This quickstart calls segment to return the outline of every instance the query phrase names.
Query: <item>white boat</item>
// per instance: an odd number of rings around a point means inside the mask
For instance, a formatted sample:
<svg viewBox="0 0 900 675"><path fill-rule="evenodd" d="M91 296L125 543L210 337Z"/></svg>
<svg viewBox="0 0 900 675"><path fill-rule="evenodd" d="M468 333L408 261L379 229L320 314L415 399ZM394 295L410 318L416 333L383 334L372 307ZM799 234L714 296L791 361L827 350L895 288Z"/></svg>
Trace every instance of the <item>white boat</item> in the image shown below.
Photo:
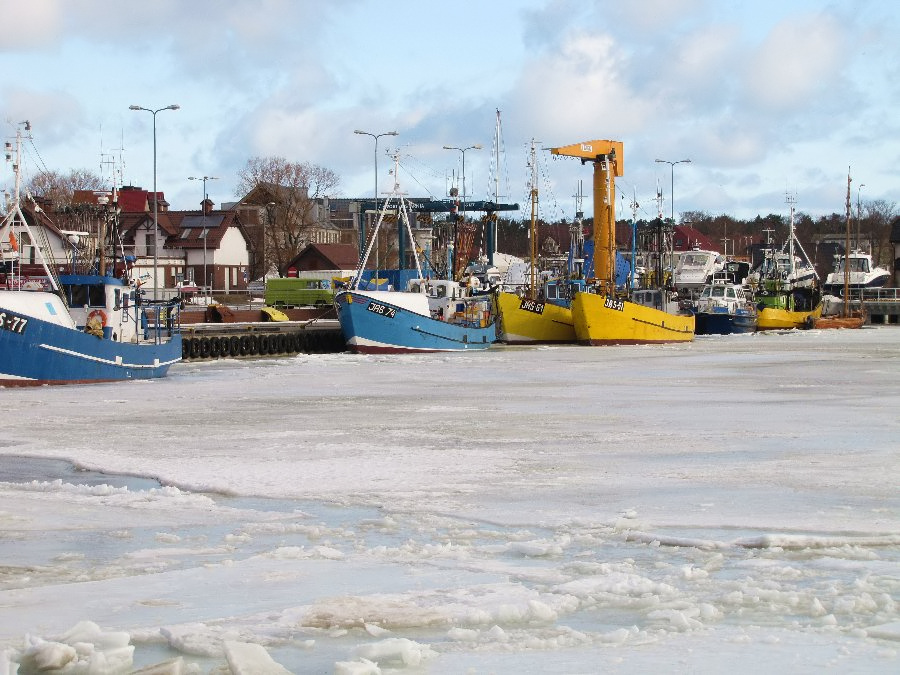
<svg viewBox="0 0 900 675"><path fill-rule="evenodd" d="M685 251L680 254L674 274L674 286L680 291L697 291L712 280L713 275L723 269L726 259L723 254L713 251L696 248L689 251Z"/></svg>
<svg viewBox="0 0 900 675"><path fill-rule="evenodd" d="M852 250L846 255L840 254L835 255L835 263L834 270L827 275L823 288L826 294L843 297L845 282L850 291L871 288L881 288L887 283L890 277L890 273L887 269L875 265L871 255L859 250ZM849 270L848 278L845 280L845 269Z"/></svg>

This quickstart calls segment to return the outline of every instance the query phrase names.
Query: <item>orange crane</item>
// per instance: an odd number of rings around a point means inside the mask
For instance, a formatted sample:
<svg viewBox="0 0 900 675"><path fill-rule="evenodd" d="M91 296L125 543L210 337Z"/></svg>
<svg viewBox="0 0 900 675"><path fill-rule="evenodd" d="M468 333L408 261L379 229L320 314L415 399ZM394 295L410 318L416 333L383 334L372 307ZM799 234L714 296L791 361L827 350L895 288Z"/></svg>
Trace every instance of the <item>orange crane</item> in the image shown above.
<svg viewBox="0 0 900 675"><path fill-rule="evenodd" d="M583 163L594 162L593 186L594 216L594 275L603 292L612 296L615 292L615 177L623 175L623 145L622 141L602 140L593 140L550 149L552 154L579 158Z"/></svg>

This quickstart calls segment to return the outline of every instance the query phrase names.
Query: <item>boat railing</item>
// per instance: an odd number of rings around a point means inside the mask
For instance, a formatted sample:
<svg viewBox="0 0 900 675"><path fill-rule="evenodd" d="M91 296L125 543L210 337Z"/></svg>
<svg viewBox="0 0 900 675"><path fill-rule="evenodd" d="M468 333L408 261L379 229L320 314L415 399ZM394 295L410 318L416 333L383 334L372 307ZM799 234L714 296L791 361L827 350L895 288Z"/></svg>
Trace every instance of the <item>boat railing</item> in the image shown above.
<svg viewBox="0 0 900 675"><path fill-rule="evenodd" d="M850 300L859 300L875 302L900 302L900 288L865 288L861 289L850 289Z"/></svg>
<svg viewBox="0 0 900 675"><path fill-rule="evenodd" d="M180 332L181 328L180 318L181 304L178 300L166 302L143 302L138 306L145 320L142 336L144 340L151 340L158 343Z"/></svg>

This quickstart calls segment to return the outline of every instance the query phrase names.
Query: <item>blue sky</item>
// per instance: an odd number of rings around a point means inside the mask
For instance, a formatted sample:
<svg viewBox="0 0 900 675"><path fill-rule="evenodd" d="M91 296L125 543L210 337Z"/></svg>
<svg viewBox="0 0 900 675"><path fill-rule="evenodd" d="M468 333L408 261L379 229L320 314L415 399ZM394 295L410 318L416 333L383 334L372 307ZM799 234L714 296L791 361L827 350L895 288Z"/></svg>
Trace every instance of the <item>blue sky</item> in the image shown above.
<svg viewBox="0 0 900 675"><path fill-rule="evenodd" d="M187 176L218 176L206 186L215 203L234 200L238 172L250 157L276 155L329 167L342 178L337 197L371 196L374 188L374 145L371 138L352 134L354 129L400 134L379 140L379 189L390 189L388 148L400 150L402 187L411 194L443 197L460 167L460 153L442 147L484 145L466 152L466 184L473 199L492 197L491 152L497 108L501 111L503 142L501 194L527 209L527 147L533 138L544 148L600 138L624 142L624 176L618 181L621 196L638 198L638 217L654 217L657 183L665 195L664 212L670 213L671 168L654 160L692 160L674 169L675 213L692 210L743 217L787 212L785 193L795 195L798 210L813 215L843 213L848 166L853 176L853 199L900 201L900 10L892 0L755 2L724 0L548 0L432 2L428 0L210 0L137 2L125 0L0 0L4 34L0 50L0 113L4 138L15 134L15 121L31 120L35 147L45 167L61 172L83 167L101 174L101 155L115 156L126 183L152 187L152 116L127 109L132 104L155 109L177 102L182 109L157 114L158 185L175 209L198 208L203 188ZM591 170L573 159L554 159L540 151L542 215L572 218L578 180L590 191ZM24 166L31 172L39 165L33 150ZM4 189L12 184L8 166L0 176Z"/></svg>

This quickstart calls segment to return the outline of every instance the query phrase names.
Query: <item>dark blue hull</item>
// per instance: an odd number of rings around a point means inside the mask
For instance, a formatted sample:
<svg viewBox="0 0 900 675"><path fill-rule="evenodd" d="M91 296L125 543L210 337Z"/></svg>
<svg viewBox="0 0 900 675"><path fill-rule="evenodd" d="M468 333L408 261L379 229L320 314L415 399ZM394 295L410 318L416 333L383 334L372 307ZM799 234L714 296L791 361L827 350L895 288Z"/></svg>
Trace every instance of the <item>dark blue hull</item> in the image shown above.
<svg viewBox="0 0 900 675"><path fill-rule="evenodd" d="M757 325L757 317L755 313L737 313L739 314L698 312L695 316L695 335L751 333L756 331Z"/></svg>
<svg viewBox="0 0 900 675"><path fill-rule="evenodd" d="M29 386L49 384L72 384L160 378L166 375L170 365L180 360L182 355L182 338L177 333L163 343L121 343L33 318L28 318L23 331L0 329L0 386Z"/></svg>

